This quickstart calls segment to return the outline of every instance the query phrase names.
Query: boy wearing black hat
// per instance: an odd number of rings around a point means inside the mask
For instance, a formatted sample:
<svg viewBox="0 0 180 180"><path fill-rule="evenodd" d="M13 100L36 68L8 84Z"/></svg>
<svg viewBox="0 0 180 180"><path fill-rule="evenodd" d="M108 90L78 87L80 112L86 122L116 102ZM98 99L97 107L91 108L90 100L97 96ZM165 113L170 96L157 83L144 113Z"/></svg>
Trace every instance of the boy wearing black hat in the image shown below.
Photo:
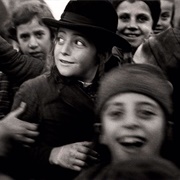
<svg viewBox="0 0 180 180"><path fill-rule="evenodd" d="M21 87L14 100L13 109L19 106L21 100L27 104L26 112L20 118L26 121L31 122L38 123L40 133L39 138L33 147L29 151L29 155L34 167L40 167L34 176L45 179L72 179L86 166L92 161L97 161L97 153L91 149L93 136L94 112L94 101L99 80L103 73L104 64L108 59L111 54L111 48L115 45L125 49L130 49L129 43L122 38L116 35L117 21L117 15L110 2L106 0L100 1L84 1L78 0L76 1L70 1L67 5L59 21L47 18L44 18L44 23L50 26L57 28L57 36L54 49L54 64L50 73L38 77L32 80L25 82ZM25 163L31 163L30 161Z"/></svg>

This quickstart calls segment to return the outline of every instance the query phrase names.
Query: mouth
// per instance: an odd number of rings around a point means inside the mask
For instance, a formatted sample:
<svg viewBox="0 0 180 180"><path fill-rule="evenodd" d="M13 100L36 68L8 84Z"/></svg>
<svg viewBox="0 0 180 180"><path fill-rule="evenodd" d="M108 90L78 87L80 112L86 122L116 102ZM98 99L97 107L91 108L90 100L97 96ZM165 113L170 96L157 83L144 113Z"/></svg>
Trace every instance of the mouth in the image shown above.
<svg viewBox="0 0 180 180"><path fill-rule="evenodd" d="M141 148L145 145L147 141L144 137L136 136L126 136L124 137L119 139L118 142L120 145L126 149L131 150L136 150Z"/></svg>
<svg viewBox="0 0 180 180"><path fill-rule="evenodd" d="M72 62L60 59L60 62L63 64L74 64L74 62Z"/></svg>
<svg viewBox="0 0 180 180"><path fill-rule="evenodd" d="M139 39L141 35L137 34L124 34L121 36L131 43L133 43L139 41Z"/></svg>
<svg viewBox="0 0 180 180"><path fill-rule="evenodd" d="M31 56L37 58L41 58L45 55L43 53L39 52L34 52L30 53Z"/></svg>
<svg viewBox="0 0 180 180"><path fill-rule="evenodd" d="M129 32L122 32L122 35L126 37L127 38L136 38L140 36L142 34L138 32L133 32L127 31Z"/></svg>
<svg viewBox="0 0 180 180"><path fill-rule="evenodd" d="M161 32L163 30L157 29L155 31L154 29L154 34L157 34Z"/></svg>
<svg viewBox="0 0 180 180"><path fill-rule="evenodd" d="M125 34L126 37L131 38L136 38L140 36L137 34Z"/></svg>

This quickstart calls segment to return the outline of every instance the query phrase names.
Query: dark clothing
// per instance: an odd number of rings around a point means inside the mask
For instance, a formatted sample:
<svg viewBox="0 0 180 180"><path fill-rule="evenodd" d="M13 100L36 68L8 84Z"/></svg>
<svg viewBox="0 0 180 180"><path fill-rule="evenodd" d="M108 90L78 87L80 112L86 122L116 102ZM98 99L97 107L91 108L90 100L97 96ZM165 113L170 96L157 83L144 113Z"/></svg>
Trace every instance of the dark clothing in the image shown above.
<svg viewBox="0 0 180 180"><path fill-rule="evenodd" d="M146 63L148 63L156 65L160 67L164 72L173 86L173 105L174 111L173 115L174 127L174 134L175 146L178 146L173 150L177 151L177 154L173 152L174 157L173 158L177 165L180 167L180 160L179 156L180 146L179 147L180 141L179 139L180 135L180 115L179 111L180 107L180 30L175 28L170 28L157 35L151 37L147 40L145 42L142 47L141 51L145 54L146 60L145 58Z"/></svg>
<svg viewBox="0 0 180 180"><path fill-rule="evenodd" d="M54 166L49 164L49 158L51 150L56 147L76 142L92 140L93 138L94 110L94 102L86 92L78 85L77 81L72 79L70 80L65 78L60 75L56 67L55 67L50 74L45 74L38 77L32 80L26 81L21 87L17 93L14 100L13 109L16 109L19 105L21 101L27 103L27 107L26 112L19 118L27 121L37 123L39 124L39 130L40 134L34 146L30 151L28 156L33 163L33 167L38 167L39 174L43 175L43 178L56 179L72 179L74 176L74 172L54 165ZM97 85L93 91L91 87L91 92L97 92L96 91ZM30 163L27 160L26 163Z"/></svg>
<svg viewBox="0 0 180 180"><path fill-rule="evenodd" d="M101 163L86 170L81 173L75 180L177 180L180 178L180 174L179 170L172 162L167 160L160 157L145 157L139 156L141 157L132 158L129 160L121 161L114 163L110 162L112 163L105 164Z"/></svg>
<svg viewBox="0 0 180 180"><path fill-rule="evenodd" d="M44 67L45 62L41 60L27 55L23 55L22 53L18 52L14 49L13 48L11 44L10 44L4 39L0 36L0 71L1 71L7 75L8 75L10 80L20 85L22 83L27 80L35 77L41 74L42 74Z"/></svg>
<svg viewBox="0 0 180 180"><path fill-rule="evenodd" d="M10 93L10 87L8 77L2 72L0 72L0 119L2 119L10 110L12 100L11 102L10 98L11 100L10 96L11 98Z"/></svg>
<svg viewBox="0 0 180 180"><path fill-rule="evenodd" d="M105 64L105 72L107 72L111 70L111 69L116 67L118 66L122 66L124 64L128 64L133 62L132 56L132 52L123 52L123 50L115 46L112 49L112 55L109 59Z"/></svg>
<svg viewBox="0 0 180 180"><path fill-rule="evenodd" d="M0 72L1 70L0 74L0 119L1 119L6 115L8 114L11 108L12 103L14 95L19 86L25 81L29 79L33 78L39 75L43 72L45 62L30 56L24 55L20 53L13 49L12 45L10 44L4 39L0 36Z"/></svg>
<svg viewBox="0 0 180 180"><path fill-rule="evenodd" d="M18 86L16 86L13 82L12 84L10 80L9 82L9 79L7 75L0 71L0 120L4 117L10 112L13 101L13 99L14 95L18 88Z"/></svg>

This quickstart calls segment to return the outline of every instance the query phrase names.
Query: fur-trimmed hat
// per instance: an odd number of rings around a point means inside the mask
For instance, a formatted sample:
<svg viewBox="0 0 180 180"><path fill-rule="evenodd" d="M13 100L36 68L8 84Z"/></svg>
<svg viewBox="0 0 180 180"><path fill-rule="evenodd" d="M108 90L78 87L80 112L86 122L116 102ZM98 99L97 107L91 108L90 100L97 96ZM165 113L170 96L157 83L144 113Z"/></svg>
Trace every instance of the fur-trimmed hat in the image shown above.
<svg viewBox="0 0 180 180"><path fill-rule="evenodd" d="M163 109L165 113L165 114L170 115L172 112L172 94L173 88L172 86L163 73L161 69L156 66L148 64L128 64L121 67L116 68L107 73L101 81L97 97L97 114L101 114L100 113L104 105L108 99L120 93L129 92L133 92L143 94L153 99L160 104L160 105Z"/></svg>
<svg viewBox="0 0 180 180"><path fill-rule="evenodd" d="M116 34L116 32L118 21L118 17L116 12L111 3L107 0L70 0L63 12L59 21L54 19L46 18L43 19L44 23L50 26L57 27L55 28L63 27L67 28L84 32L89 35L93 38L98 41L99 40L105 46L107 45L111 47L113 46L117 46L127 51L131 51L131 47L129 43L124 39Z"/></svg>

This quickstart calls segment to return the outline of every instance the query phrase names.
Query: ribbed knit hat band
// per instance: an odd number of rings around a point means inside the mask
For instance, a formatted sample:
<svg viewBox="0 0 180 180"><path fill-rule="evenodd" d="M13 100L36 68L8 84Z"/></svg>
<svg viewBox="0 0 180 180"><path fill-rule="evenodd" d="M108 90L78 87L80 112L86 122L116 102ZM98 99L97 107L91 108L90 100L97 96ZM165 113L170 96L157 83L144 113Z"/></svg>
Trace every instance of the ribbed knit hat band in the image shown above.
<svg viewBox="0 0 180 180"><path fill-rule="evenodd" d="M171 84L170 83L166 78L163 73L159 68L152 65L142 64L129 64L115 69L111 71L102 79L98 93L97 106L97 113L99 114L106 101L113 96L119 94L119 93L130 92L134 92L146 95L153 99L160 104L160 105L167 114L171 114L172 112L172 99L171 99L173 89Z"/></svg>

